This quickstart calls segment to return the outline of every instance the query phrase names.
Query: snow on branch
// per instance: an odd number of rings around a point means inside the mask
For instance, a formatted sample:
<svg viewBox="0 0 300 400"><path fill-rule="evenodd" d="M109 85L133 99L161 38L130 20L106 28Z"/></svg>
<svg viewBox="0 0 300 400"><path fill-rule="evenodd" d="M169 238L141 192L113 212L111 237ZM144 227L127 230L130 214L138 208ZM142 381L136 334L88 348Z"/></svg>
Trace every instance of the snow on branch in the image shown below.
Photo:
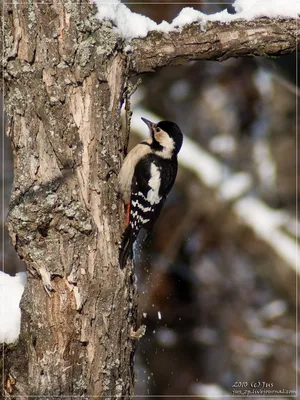
<svg viewBox="0 0 300 400"><path fill-rule="evenodd" d="M241 20L249 21L259 17L278 18L291 18L296 19L300 11L300 5L299 0L235 0L233 6L236 12L235 14L231 14L226 10L213 14L208 15L189 7L183 8L177 17L170 23L163 21L159 24L147 17L137 13L131 12L129 8L119 0L91 0L96 4L98 11L97 16L100 21L105 20L110 20L114 25L123 39L128 40L136 38L143 38L147 36L149 32L155 31L168 33L172 31L178 31L186 25L198 22L203 29L208 21L218 21L222 23L231 23L232 21Z"/></svg>
<svg viewBox="0 0 300 400"><path fill-rule="evenodd" d="M150 33L143 39L133 39L130 46L131 56L131 72L134 74L153 71L158 68L170 65L178 65L186 63L189 60L216 60L221 61L232 57L247 56L277 56L289 53L295 51L296 47L296 39L299 28L297 28L297 21L292 19L279 19L259 18L251 21L235 20L229 23L215 22L208 22L204 30L199 23L194 23L187 25L179 32L174 32L164 33L155 31Z"/></svg>
<svg viewBox="0 0 300 400"><path fill-rule="evenodd" d="M236 14L229 14L227 9L215 14L207 15L190 7L184 8L174 20L170 23L163 21L159 24L147 17L133 12L118 0L93 0L98 8L97 16L99 20L110 20L122 38L128 42L125 49L131 58L131 73L135 74L152 71L159 67L182 64L189 60L224 60L231 57L261 55L281 55L294 51L296 47L297 25L296 19L300 12L300 0L236 0L233 4Z"/></svg>

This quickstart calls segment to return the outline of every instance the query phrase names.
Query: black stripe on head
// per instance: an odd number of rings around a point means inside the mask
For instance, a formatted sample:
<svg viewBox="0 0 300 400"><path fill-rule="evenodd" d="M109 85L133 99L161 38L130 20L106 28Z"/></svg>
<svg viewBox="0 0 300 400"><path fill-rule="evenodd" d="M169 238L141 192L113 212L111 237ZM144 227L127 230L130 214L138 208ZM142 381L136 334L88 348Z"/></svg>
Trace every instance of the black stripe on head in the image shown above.
<svg viewBox="0 0 300 400"><path fill-rule="evenodd" d="M153 141L151 145L151 148L156 151L163 151L163 147L155 138L153 133Z"/></svg>
<svg viewBox="0 0 300 400"><path fill-rule="evenodd" d="M143 142L145 141L141 142L140 144L146 145L150 147L151 147L151 144L147 142Z"/></svg>

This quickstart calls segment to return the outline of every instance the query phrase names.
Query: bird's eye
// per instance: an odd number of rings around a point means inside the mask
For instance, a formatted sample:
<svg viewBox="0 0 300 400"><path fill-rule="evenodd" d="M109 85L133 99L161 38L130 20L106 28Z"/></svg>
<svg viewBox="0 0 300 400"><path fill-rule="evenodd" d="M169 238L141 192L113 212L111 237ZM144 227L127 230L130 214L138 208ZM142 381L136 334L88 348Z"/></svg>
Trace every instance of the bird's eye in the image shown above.
<svg viewBox="0 0 300 400"><path fill-rule="evenodd" d="M158 126L156 129L156 132L160 132L161 130Z"/></svg>

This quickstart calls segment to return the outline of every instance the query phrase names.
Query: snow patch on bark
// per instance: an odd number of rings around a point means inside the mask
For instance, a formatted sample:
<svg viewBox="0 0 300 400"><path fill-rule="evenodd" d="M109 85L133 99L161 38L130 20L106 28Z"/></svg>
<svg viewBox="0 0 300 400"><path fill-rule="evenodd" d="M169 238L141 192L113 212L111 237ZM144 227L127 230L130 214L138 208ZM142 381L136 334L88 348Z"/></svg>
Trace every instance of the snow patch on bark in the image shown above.
<svg viewBox="0 0 300 400"><path fill-rule="evenodd" d="M0 342L9 344L15 342L18 338L20 331L20 325L21 313L19 305L27 279L25 272L17 273L14 277L0 271L0 305L1 303L0 312Z"/></svg>

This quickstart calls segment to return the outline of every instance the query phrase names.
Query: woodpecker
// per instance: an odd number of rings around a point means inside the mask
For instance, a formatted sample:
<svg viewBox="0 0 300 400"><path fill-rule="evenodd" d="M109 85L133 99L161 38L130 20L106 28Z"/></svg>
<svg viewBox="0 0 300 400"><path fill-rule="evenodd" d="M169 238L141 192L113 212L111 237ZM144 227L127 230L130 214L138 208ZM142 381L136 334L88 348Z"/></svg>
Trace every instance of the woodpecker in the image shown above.
<svg viewBox="0 0 300 400"><path fill-rule="evenodd" d="M141 228L151 230L161 211L166 198L174 183L177 173L178 166L177 155L181 148L183 140L183 136L179 127L175 123L167 121L162 121L154 123L142 117L143 122L148 126L150 133L150 137L142 141L130 151L124 160L119 175L119 190L127 209L126 216L126 228L123 234L120 246L119 259L121 268L125 267L128 257L133 258L133 245Z"/></svg>

